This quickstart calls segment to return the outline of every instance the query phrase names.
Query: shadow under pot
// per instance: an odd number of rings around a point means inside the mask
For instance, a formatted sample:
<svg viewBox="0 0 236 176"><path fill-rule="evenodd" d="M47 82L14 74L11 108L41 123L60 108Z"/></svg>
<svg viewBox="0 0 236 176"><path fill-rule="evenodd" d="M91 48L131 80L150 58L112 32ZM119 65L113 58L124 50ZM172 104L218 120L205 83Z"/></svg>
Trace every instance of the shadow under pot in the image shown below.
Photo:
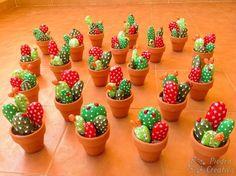
<svg viewBox="0 0 236 176"><path fill-rule="evenodd" d="M126 66L128 67L128 71L130 78L131 83L136 86L140 86L144 85L144 82L147 75L149 71L149 65L147 68L143 69L133 69L128 66L130 65Z"/></svg>
<svg viewBox="0 0 236 176"><path fill-rule="evenodd" d="M81 61L83 57L84 45L80 45L82 46L75 47L71 47L70 50L70 56L72 61L77 62Z"/></svg>
<svg viewBox="0 0 236 176"><path fill-rule="evenodd" d="M133 101L133 96L132 92L131 95L127 98L123 100L116 100L109 97L107 92L106 91L106 96L107 102L109 105L111 109L112 113L115 118L123 118L127 116L129 111L130 106Z"/></svg>
<svg viewBox="0 0 236 176"><path fill-rule="evenodd" d="M109 67L104 70L102 70L96 71L89 68L88 69L93 81L95 86L98 87L102 87L106 86L108 78L108 74L109 74L110 67Z"/></svg>
<svg viewBox="0 0 236 176"><path fill-rule="evenodd" d="M57 80L60 80L61 75L64 70L68 70L71 69L71 62L70 60L67 64L59 66L56 66L49 64L50 69L54 74Z"/></svg>
<svg viewBox="0 0 236 176"><path fill-rule="evenodd" d="M36 43L40 49L44 56L45 55L49 55L48 47L49 45L49 40L47 41L36 41Z"/></svg>
<svg viewBox="0 0 236 176"><path fill-rule="evenodd" d="M45 123L43 122L40 128L36 131L31 134L27 135L18 135L14 133L13 127L12 126L9 132L11 136L12 139L23 148L26 153L35 153L43 149L44 145L44 135L46 130Z"/></svg>
<svg viewBox="0 0 236 176"><path fill-rule="evenodd" d="M146 162L154 162L158 160L159 160L162 150L166 147L168 139L168 136L163 140L159 142L155 143L147 143L140 140L135 136L134 130L132 130L132 135L133 141L139 153L141 159Z"/></svg>
<svg viewBox="0 0 236 176"><path fill-rule="evenodd" d="M173 51L180 52L182 52L184 48L186 41L187 43L188 37L181 38L171 37L171 39L172 47Z"/></svg>
<svg viewBox="0 0 236 176"><path fill-rule="evenodd" d="M102 154L105 150L106 143L110 135L110 126L108 123L107 131L103 134L99 136L91 138L88 138L81 135L76 130L76 134L79 141L83 146L88 155L94 156Z"/></svg>
<svg viewBox="0 0 236 176"><path fill-rule="evenodd" d="M190 82L192 86L190 92L190 97L194 100L199 101L203 101L205 98L208 92L213 86L214 80L210 81L212 82L206 83L200 83L192 81L189 78L189 82Z"/></svg>
<svg viewBox="0 0 236 176"><path fill-rule="evenodd" d="M138 33L134 34L126 34L126 35L129 39L129 49L133 49L136 44L138 36Z"/></svg>
<svg viewBox="0 0 236 176"><path fill-rule="evenodd" d="M155 63L160 63L161 61L162 56L165 50L165 46L164 46L160 48L150 47L148 46L147 48L150 53L151 53L150 62Z"/></svg>
<svg viewBox="0 0 236 176"><path fill-rule="evenodd" d="M91 41L93 47L100 47L101 49L102 45L104 36L104 33L99 34L93 35L89 34L89 37Z"/></svg>
<svg viewBox="0 0 236 176"><path fill-rule="evenodd" d="M200 165L205 166L212 166L216 164L218 159L227 152L229 145L230 141L229 138L226 144L222 146L217 148L213 148L211 147L205 146L196 140L194 136L193 130L191 130L191 134L190 139L191 137L191 144L194 154L194 158L196 162Z"/></svg>
<svg viewBox="0 0 236 176"><path fill-rule="evenodd" d="M124 64L126 62L127 54L129 50L128 45L126 48L122 49L117 49L111 48L111 51L116 64Z"/></svg>
<svg viewBox="0 0 236 176"><path fill-rule="evenodd" d="M54 103L57 109L59 110L65 121L70 122L72 122L69 119L69 115L74 114L80 114L80 112L81 106L83 102L83 98L81 94L81 97L75 101L71 103L65 104L63 104L59 102L55 99L54 98Z"/></svg>
<svg viewBox="0 0 236 176"><path fill-rule="evenodd" d="M29 62L23 62L19 61L20 65L23 70L27 70L36 75L37 76L41 75L40 74L40 66L41 62L40 58L37 58L36 60Z"/></svg>
<svg viewBox="0 0 236 176"><path fill-rule="evenodd" d="M38 100L39 86L39 85L37 82L36 85L32 88L28 90L22 91L20 91L18 92L26 96L28 100L30 103L33 102L37 102Z"/></svg>
<svg viewBox="0 0 236 176"><path fill-rule="evenodd" d="M184 108L186 107L187 103L187 97L183 102L175 104L170 104L163 101L163 93L161 92L158 98L158 105L159 105L162 117L167 121L172 122L178 121L181 113Z"/></svg>

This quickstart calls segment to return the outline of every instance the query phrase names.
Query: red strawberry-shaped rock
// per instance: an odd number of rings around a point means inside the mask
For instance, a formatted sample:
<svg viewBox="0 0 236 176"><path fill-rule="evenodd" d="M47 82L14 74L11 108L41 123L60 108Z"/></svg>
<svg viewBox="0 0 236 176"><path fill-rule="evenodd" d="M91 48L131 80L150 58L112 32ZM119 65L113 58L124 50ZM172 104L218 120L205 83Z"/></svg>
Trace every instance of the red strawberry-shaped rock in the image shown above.
<svg viewBox="0 0 236 176"><path fill-rule="evenodd" d="M122 70L120 66L115 66L111 67L109 75L110 75L110 81L111 83L115 83L118 88L119 85L121 80L123 80L123 74Z"/></svg>
<svg viewBox="0 0 236 176"><path fill-rule="evenodd" d="M79 33L76 38L77 38L80 45L84 44L83 43L83 35L80 33Z"/></svg>
<svg viewBox="0 0 236 176"><path fill-rule="evenodd" d="M212 124L213 130L216 130L219 125L224 119L226 116L227 110L224 103L222 102L214 102L210 107L205 117L208 121Z"/></svg>
<svg viewBox="0 0 236 176"><path fill-rule="evenodd" d="M135 26L131 26L128 32L130 35L137 33L136 32L136 27Z"/></svg>
<svg viewBox="0 0 236 176"><path fill-rule="evenodd" d="M61 81L65 81L68 85L71 89L75 83L79 81L79 76L78 72L70 70L65 70L61 75Z"/></svg>
<svg viewBox="0 0 236 176"><path fill-rule="evenodd" d="M201 77L201 68L197 67L195 67L191 68L191 70L189 76L188 76L190 80L195 82L199 82Z"/></svg>
<svg viewBox="0 0 236 176"><path fill-rule="evenodd" d="M167 81L164 86L163 91L163 101L167 103L174 104L177 102L178 88L178 84L177 84L173 81Z"/></svg>
<svg viewBox="0 0 236 176"><path fill-rule="evenodd" d="M49 42L48 51L50 55L55 56L58 54L59 50L55 41L54 40L50 40Z"/></svg>
<svg viewBox="0 0 236 176"><path fill-rule="evenodd" d="M42 124L42 120L44 111L42 105L38 102L32 102L27 108L27 109L26 113L28 118L30 118L31 121L36 124L40 125Z"/></svg>
<svg viewBox="0 0 236 176"><path fill-rule="evenodd" d="M42 25L41 24L39 28L43 33L47 33L48 31L48 26L43 24Z"/></svg>
<svg viewBox="0 0 236 176"><path fill-rule="evenodd" d="M21 56L29 55L30 57L31 53L31 47L30 49L29 45L25 44L23 45L21 45Z"/></svg>
<svg viewBox="0 0 236 176"><path fill-rule="evenodd" d="M98 58L96 59L100 59L102 55L103 52L101 48L97 47L92 47L89 51L89 56L93 56Z"/></svg>
<svg viewBox="0 0 236 176"><path fill-rule="evenodd" d="M92 138L92 137L96 137L96 129L92 122L87 122L84 124L84 128L85 132L84 130L85 137Z"/></svg>
<svg viewBox="0 0 236 176"><path fill-rule="evenodd" d="M163 39L162 36L156 36L155 42L155 46L158 48L165 46L164 45Z"/></svg>
<svg viewBox="0 0 236 176"><path fill-rule="evenodd" d="M149 61L151 56L151 53L147 50L145 51L143 51L141 55L141 56L145 58Z"/></svg>
<svg viewBox="0 0 236 176"><path fill-rule="evenodd" d="M13 88L19 88L20 91L21 89L21 87L20 86L23 81L23 80L17 77L14 77L10 78L10 83Z"/></svg>
<svg viewBox="0 0 236 176"><path fill-rule="evenodd" d="M178 33L180 30L177 23L174 21L172 21L171 23L170 21L169 28L171 32L173 29L176 29Z"/></svg>
<svg viewBox="0 0 236 176"><path fill-rule="evenodd" d="M94 31L95 34L100 34L101 32L99 28L95 28Z"/></svg>
<svg viewBox="0 0 236 176"><path fill-rule="evenodd" d="M207 35L204 37L204 43L205 47L208 43L215 43L216 38L215 34L211 34L211 33Z"/></svg>
<svg viewBox="0 0 236 176"><path fill-rule="evenodd" d="M156 122L153 127L151 135L152 141L161 141L165 139L168 133L168 127L167 123L163 122Z"/></svg>
<svg viewBox="0 0 236 176"><path fill-rule="evenodd" d="M118 44L119 46L119 41L117 36L113 36L111 40L111 47L113 48L117 48Z"/></svg>

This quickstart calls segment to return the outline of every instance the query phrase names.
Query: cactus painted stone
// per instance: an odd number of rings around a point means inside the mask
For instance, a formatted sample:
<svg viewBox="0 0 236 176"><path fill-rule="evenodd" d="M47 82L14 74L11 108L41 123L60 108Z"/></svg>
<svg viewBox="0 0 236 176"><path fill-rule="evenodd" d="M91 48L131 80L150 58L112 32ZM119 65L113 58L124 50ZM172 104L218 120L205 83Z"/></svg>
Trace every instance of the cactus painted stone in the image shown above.
<svg viewBox="0 0 236 176"><path fill-rule="evenodd" d="M7 119L11 124L12 122L12 120L14 116L15 116L18 111L19 113L18 107L13 104L9 103L11 104L4 104L2 108L2 112L3 114Z"/></svg>
<svg viewBox="0 0 236 176"><path fill-rule="evenodd" d="M81 96L84 85L84 82L82 81L78 81L78 83L77 81L71 89L71 92L74 100L76 100L80 98Z"/></svg>
<svg viewBox="0 0 236 176"><path fill-rule="evenodd" d="M203 119L199 118L201 119L196 120L194 124L194 129L193 131L196 139L200 141L201 141L203 136L205 133L206 132L210 130L212 130L212 126L211 125L207 119Z"/></svg>
<svg viewBox="0 0 236 176"><path fill-rule="evenodd" d="M174 83L178 84L178 80L175 74L168 74L164 79L162 83L163 88L164 86L166 83L166 82L171 81L176 82Z"/></svg>
<svg viewBox="0 0 236 176"><path fill-rule="evenodd" d="M69 40L69 46L72 47L78 47L79 45L78 39L74 38L73 38Z"/></svg>
<svg viewBox="0 0 236 176"><path fill-rule="evenodd" d="M29 102L26 96L22 94L17 94L14 98L16 106L17 106L20 112L26 112L26 110L29 104Z"/></svg>
<svg viewBox="0 0 236 176"><path fill-rule="evenodd" d="M59 82L55 87L55 91L56 99L60 99L60 92L63 90L69 91L70 89L70 88L67 83L63 81L59 81Z"/></svg>
<svg viewBox="0 0 236 176"><path fill-rule="evenodd" d="M84 129L85 131L84 126L85 122L83 118L84 117L82 117L78 115L76 115L75 118L75 124L76 130L77 130L79 134L84 135Z"/></svg>
<svg viewBox="0 0 236 176"><path fill-rule="evenodd" d="M64 90L64 89L60 91L60 102L64 104L68 104L73 102L73 98L72 94L70 90L68 91L69 90Z"/></svg>
<svg viewBox="0 0 236 176"><path fill-rule="evenodd" d="M93 122L96 129L97 134L100 135L105 133L107 129L108 124L108 120L107 120L106 116L102 115L97 115L99 116L95 117Z"/></svg>
<svg viewBox="0 0 236 176"><path fill-rule="evenodd" d="M109 52L103 52L100 61L101 59L101 62L104 70L105 69L108 67L112 57L111 51L107 51Z"/></svg>
<svg viewBox="0 0 236 176"><path fill-rule="evenodd" d="M25 80L29 81L32 87L34 87L36 84L37 79L36 75L29 72L26 72L23 77L23 80Z"/></svg>
<svg viewBox="0 0 236 176"><path fill-rule="evenodd" d="M94 119L99 115L101 115L106 116L107 114L105 107L97 103L90 103L90 104L83 106L82 110L81 111L81 116L84 118L85 122L94 122Z"/></svg>
<svg viewBox="0 0 236 176"><path fill-rule="evenodd" d="M218 127L216 131L218 132L216 133L221 133L221 131L224 135L224 139L223 142L226 142L228 139L230 135L233 130L235 123L233 119L228 118L224 120L223 120Z"/></svg>
<svg viewBox="0 0 236 176"><path fill-rule="evenodd" d="M199 55L195 55L197 56L194 56L192 63L192 67L197 67L201 68L202 66L201 59Z"/></svg>
<svg viewBox="0 0 236 176"><path fill-rule="evenodd" d="M52 64L50 65L58 66L63 65L63 61L62 60L59 56L54 56L50 63Z"/></svg>
<svg viewBox="0 0 236 176"><path fill-rule="evenodd" d="M204 66L202 70L201 79L202 82L207 83L211 81L212 81L214 73L214 64L208 64Z"/></svg>
<svg viewBox="0 0 236 176"><path fill-rule="evenodd" d="M38 59L38 53L37 48L33 48L33 51L31 51L31 56L32 60L34 60Z"/></svg>
<svg viewBox="0 0 236 176"><path fill-rule="evenodd" d="M147 126L143 125L139 127L136 127L134 130L134 132L136 137L140 140L144 142L150 143L151 141L150 131L149 130Z"/></svg>
<svg viewBox="0 0 236 176"><path fill-rule="evenodd" d="M185 82L186 83L182 82L184 83L179 83L178 87L178 91L177 100L179 103L183 102L186 98L191 89L190 84L191 83Z"/></svg>
<svg viewBox="0 0 236 176"><path fill-rule="evenodd" d="M201 140L201 142L203 145L211 147L216 148L220 146L221 142L219 139L218 141L217 134L218 136L217 132L210 130L208 131L206 131L203 136Z"/></svg>
<svg viewBox="0 0 236 176"><path fill-rule="evenodd" d="M24 91L28 90L32 88L31 82L27 80L26 80L22 82L20 86L22 88L20 89Z"/></svg>
<svg viewBox="0 0 236 176"><path fill-rule="evenodd" d="M155 39L155 31L153 26L150 26L148 29L147 33L148 41L148 46L153 47L155 47L155 41L154 43Z"/></svg>
<svg viewBox="0 0 236 176"><path fill-rule="evenodd" d="M199 38L195 40L194 47L195 52L196 51L200 51L202 47L203 49L204 47L204 40L201 38Z"/></svg>
<svg viewBox="0 0 236 176"><path fill-rule="evenodd" d="M119 89L120 90L124 91L125 98L129 97L131 94L131 82L129 80L125 79L124 79L120 82Z"/></svg>

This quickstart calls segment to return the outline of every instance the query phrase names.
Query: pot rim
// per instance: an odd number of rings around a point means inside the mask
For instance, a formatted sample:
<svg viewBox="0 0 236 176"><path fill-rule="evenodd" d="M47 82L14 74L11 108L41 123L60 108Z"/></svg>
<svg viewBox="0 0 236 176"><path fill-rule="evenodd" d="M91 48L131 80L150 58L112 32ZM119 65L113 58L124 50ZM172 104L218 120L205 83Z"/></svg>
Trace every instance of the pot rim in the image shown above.
<svg viewBox="0 0 236 176"><path fill-rule="evenodd" d="M115 52L113 51L117 52L115 51L122 52L123 51L124 52L128 51L127 52L129 51L129 43L126 48L118 49L110 47L111 53L112 51Z"/></svg>
<svg viewBox="0 0 236 176"><path fill-rule="evenodd" d="M200 82L195 82L191 80L188 78L188 81L192 83L193 84L201 86L209 85L214 83L214 78L209 82L208 83Z"/></svg>
<svg viewBox="0 0 236 176"><path fill-rule="evenodd" d="M76 47L70 47L70 49L79 49L84 47L84 44L80 45Z"/></svg>
<svg viewBox="0 0 236 176"><path fill-rule="evenodd" d="M55 66L50 63L49 66L52 68L58 68L58 69L71 65L71 61L69 60L70 61L66 64L58 66Z"/></svg>
<svg viewBox="0 0 236 176"><path fill-rule="evenodd" d="M92 37L97 36L104 36L104 32L103 32L99 34L92 34L88 33L88 35Z"/></svg>
<svg viewBox="0 0 236 176"><path fill-rule="evenodd" d="M19 135L15 134L12 132L13 126L11 126L9 132L12 137L20 139L24 139L32 136L36 134L34 133L39 133L41 131L45 128L45 124L44 120L42 120L42 124L39 129L38 129L32 133L31 134L23 135Z"/></svg>
<svg viewBox="0 0 236 176"><path fill-rule="evenodd" d="M51 39L44 41L37 41L37 40L35 41L39 44L44 44L49 42L50 40Z"/></svg>
<svg viewBox="0 0 236 176"><path fill-rule="evenodd" d="M163 93L162 91L158 96L158 101L165 105L166 106L173 106L171 107L176 106L181 106L187 103L187 96L183 102L174 104L167 103L163 101L161 96Z"/></svg>
<svg viewBox="0 0 236 176"><path fill-rule="evenodd" d="M98 71L90 69L88 65L88 70L95 73L99 73L100 71L100 73L106 71L110 69L110 65L107 65L109 66L105 69L104 69Z"/></svg>
<svg viewBox="0 0 236 176"><path fill-rule="evenodd" d="M183 40L184 41L188 39L188 36L179 38L177 37L175 37L171 36L171 40Z"/></svg>
<svg viewBox="0 0 236 176"><path fill-rule="evenodd" d="M80 101L81 101L82 97L83 99L83 94L81 94L80 98L75 101L72 102L67 104L64 104L57 101L55 97L54 99L54 103L57 105L55 106L67 107L65 106L70 106L76 104Z"/></svg>
<svg viewBox="0 0 236 176"><path fill-rule="evenodd" d="M147 46L147 49L150 50L165 50L166 46L165 43L163 47L158 47L160 48L156 47L153 47Z"/></svg>
<svg viewBox="0 0 236 176"><path fill-rule="evenodd" d="M20 91L18 92L23 94L24 93L28 93L33 91L37 89L39 89L39 85L37 81L36 84L33 88L32 88L28 90L22 91Z"/></svg>
<svg viewBox="0 0 236 176"><path fill-rule="evenodd" d="M196 55L202 54L203 55L210 55L214 53L214 50L211 52L206 53L202 52L195 51L193 47L193 53L194 51Z"/></svg>
<svg viewBox="0 0 236 176"><path fill-rule="evenodd" d="M128 63L127 66L127 68L135 72L135 71L139 72L149 70L149 63L148 66L146 68L142 69L133 69L129 67L130 63Z"/></svg>
<svg viewBox="0 0 236 176"><path fill-rule="evenodd" d="M22 64L32 64L37 62L41 60L39 57L33 61L25 62L19 61L21 65Z"/></svg>
<svg viewBox="0 0 236 176"><path fill-rule="evenodd" d="M121 100L117 100L113 99L108 96L108 91L106 91L106 97L109 101L114 102L124 102L128 101L133 98L133 93L131 90L131 94L128 98Z"/></svg>

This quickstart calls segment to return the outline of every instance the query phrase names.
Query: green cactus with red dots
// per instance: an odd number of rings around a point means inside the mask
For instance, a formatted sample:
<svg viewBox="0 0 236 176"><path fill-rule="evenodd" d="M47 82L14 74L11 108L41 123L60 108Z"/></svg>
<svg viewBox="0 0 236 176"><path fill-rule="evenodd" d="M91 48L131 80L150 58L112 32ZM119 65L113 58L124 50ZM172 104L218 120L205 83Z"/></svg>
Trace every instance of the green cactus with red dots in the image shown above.
<svg viewBox="0 0 236 176"><path fill-rule="evenodd" d="M95 22L93 22L91 17L90 16L86 16L85 19L85 21L89 28L89 34L96 35L96 34L100 34L104 32L104 27L103 22L99 21Z"/></svg>
<svg viewBox="0 0 236 176"><path fill-rule="evenodd" d="M130 68L140 70L144 69L148 67L148 60L142 56L139 56L138 53L137 49L134 49L132 53L132 58L129 65Z"/></svg>

